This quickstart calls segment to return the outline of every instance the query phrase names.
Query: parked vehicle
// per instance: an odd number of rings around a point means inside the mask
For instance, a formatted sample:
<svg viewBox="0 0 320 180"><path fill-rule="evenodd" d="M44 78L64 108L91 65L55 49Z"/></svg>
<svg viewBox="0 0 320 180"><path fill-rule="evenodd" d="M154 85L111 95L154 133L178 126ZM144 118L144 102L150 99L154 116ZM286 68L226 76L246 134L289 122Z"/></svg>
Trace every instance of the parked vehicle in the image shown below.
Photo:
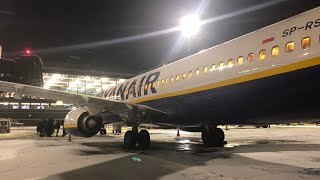
<svg viewBox="0 0 320 180"><path fill-rule="evenodd" d="M38 122L37 127L37 134L41 137L48 136L46 137L51 137L55 129L54 128L54 124L52 119L48 119L50 120L42 120Z"/></svg>
<svg viewBox="0 0 320 180"><path fill-rule="evenodd" d="M10 119L8 119L0 118L0 133L10 133L10 127L11 123L10 125Z"/></svg>
<svg viewBox="0 0 320 180"><path fill-rule="evenodd" d="M113 133L121 133L122 128L123 124L121 123L117 123L113 124L112 134Z"/></svg>

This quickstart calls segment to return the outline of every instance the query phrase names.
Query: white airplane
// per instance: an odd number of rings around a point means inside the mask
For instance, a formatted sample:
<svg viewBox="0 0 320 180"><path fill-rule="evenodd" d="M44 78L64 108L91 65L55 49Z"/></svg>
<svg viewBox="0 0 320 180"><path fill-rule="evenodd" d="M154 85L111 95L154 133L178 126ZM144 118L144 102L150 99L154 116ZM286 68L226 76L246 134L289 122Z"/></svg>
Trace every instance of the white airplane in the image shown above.
<svg viewBox="0 0 320 180"><path fill-rule="evenodd" d="M319 121L320 115L320 7L309 11L227 42L172 63L134 77L112 88L100 93L95 97L46 89L20 84L0 81L0 91L15 92L16 97L23 94L58 100L73 104L78 107L67 114L64 123L67 133L78 136L91 137L98 133L104 123L123 121L133 128L125 133L124 145L129 148L134 148L137 144L142 148L148 148L150 144L150 136L147 130L138 131L138 126L145 122L173 124L186 126L197 125L201 129L203 142L207 145L218 145L224 143L224 132L216 125L240 124L251 125L294 122L308 122Z"/></svg>

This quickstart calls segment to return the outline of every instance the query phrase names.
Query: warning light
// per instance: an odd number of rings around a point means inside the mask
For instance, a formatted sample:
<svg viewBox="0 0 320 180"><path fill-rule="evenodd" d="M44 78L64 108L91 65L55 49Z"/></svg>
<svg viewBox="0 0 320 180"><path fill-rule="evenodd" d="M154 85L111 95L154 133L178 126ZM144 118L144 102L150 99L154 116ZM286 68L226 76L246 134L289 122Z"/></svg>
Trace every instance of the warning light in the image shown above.
<svg viewBox="0 0 320 180"><path fill-rule="evenodd" d="M31 50L28 49L24 52L28 55L32 54L31 53Z"/></svg>

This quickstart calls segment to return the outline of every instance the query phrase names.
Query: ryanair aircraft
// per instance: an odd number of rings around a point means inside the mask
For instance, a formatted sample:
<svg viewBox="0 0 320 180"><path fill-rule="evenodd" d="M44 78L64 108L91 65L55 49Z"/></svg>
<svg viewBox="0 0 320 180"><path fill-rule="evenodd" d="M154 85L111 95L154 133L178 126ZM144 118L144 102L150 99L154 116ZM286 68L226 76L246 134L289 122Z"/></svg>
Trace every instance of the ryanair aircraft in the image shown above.
<svg viewBox="0 0 320 180"><path fill-rule="evenodd" d="M216 126L229 124L262 125L276 123L319 121L320 115L320 7L309 11L227 42L172 63L137 76L101 93L94 97L90 96L45 89L37 87L14 83L0 81L0 91L13 92L18 99L22 94L58 100L73 104L78 107L67 114L64 124L67 132L75 136L91 137L98 133L103 124L123 121L133 129L127 131L124 138L124 145L130 149L137 145L142 148L148 148L150 144L150 137L148 131L144 130L138 131L139 125L144 122L172 124L181 127L197 127L202 133L202 139L205 145L221 145L224 141L224 132Z"/></svg>

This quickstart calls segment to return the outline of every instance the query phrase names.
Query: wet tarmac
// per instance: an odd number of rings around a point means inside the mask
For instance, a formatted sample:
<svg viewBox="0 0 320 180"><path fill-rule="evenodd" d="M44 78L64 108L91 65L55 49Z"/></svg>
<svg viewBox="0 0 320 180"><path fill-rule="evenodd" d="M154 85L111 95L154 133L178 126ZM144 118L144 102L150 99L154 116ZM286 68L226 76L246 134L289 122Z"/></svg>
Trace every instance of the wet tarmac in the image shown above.
<svg viewBox="0 0 320 180"><path fill-rule="evenodd" d="M180 131L180 137L176 137L176 130L150 130L152 144L150 150L126 150L122 144L123 134L111 135L98 135L92 138L72 138L72 142L68 142L66 137L49 137L41 138L36 136L33 130L15 130L9 135L0 135L1 148L0 163L0 179L50 179L54 180L75 179L79 180L108 179L209 179L320 179L320 127L276 127L268 129L242 128L235 128L225 131L227 144L222 147L205 147L201 142L200 133L193 133Z"/></svg>

